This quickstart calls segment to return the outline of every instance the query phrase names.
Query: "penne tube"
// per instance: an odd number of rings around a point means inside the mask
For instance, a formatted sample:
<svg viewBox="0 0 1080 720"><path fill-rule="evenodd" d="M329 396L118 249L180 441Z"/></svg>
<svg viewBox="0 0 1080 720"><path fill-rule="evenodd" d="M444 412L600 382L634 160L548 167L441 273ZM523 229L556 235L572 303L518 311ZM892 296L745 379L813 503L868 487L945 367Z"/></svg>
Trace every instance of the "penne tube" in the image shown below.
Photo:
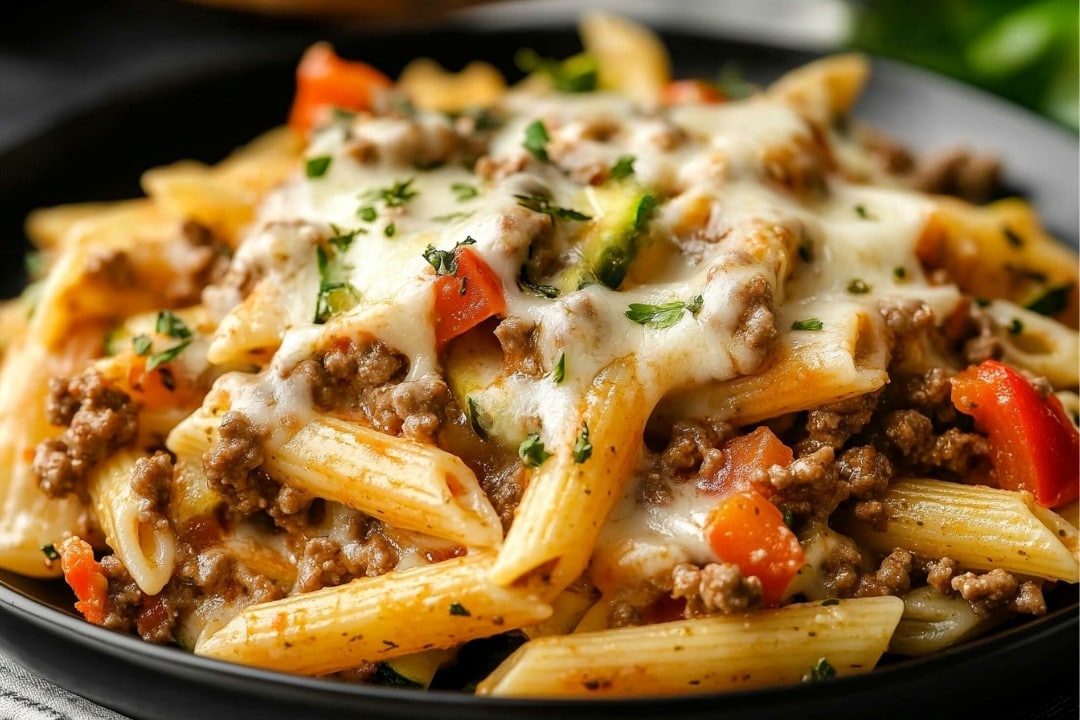
<svg viewBox="0 0 1080 720"><path fill-rule="evenodd" d="M352 581L347 584L248 607L215 633L201 639L195 648L196 654L271 669L313 675L335 672L367 662L376 662L434 648L448 648L470 640L529 625L550 616L550 606L523 590L503 588L483 580L493 558L492 553L478 553L428 566Z"/></svg>
<svg viewBox="0 0 1080 720"><path fill-rule="evenodd" d="M1006 300L999 300L990 303L986 309L1000 328L1009 328L1001 333L1004 361L1027 370L1036 375L1044 377L1056 387L1076 387L1080 381L1080 363L1076 362L1080 354L1080 333L1045 316L1019 306Z"/></svg>
<svg viewBox="0 0 1080 720"><path fill-rule="evenodd" d="M888 528L882 533L868 524L845 516L837 527L863 546L883 553L901 547L933 558L948 557L954 559L964 568L979 570L998 568L1021 575L1076 583L1080 578L1080 569L1075 552L1077 530L1051 511L1036 507L1030 494L927 479L908 479L891 484L882 499L888 519Z"/></svg>
<svg viewBox="0 0 1080 720"><path fill-rule="evenodd" d="M643 387L638 381L632 357L624 357L615 361L599 373L586 393L580 414L582 425L565 428L556 447L551 448L553 455L535 471L518 508L516 516L492 570L491 580L508 586L533 572L532 580L540 584L544 598L553 599L576 579L587 565L603 523L617 499L622 496L623 488L637 459L645 424L652 406ZM589 439L594 449L587 460L576 463L573 452L574 439L585 425L589 428Z"/></svg>
<svg viewBox="0 0 1080 720"><path fill-rule="evenodd" d="M147 461L142 452L125 447L119 450L93 470L88 479L87 490L109 545L123 563L134 581L145 594L154 595L160 592L172 575L176 560L176 547L175 538L167 520L161 515L156 523L140 517L139 500L132 485L136 465L140 460Z"/></svg>
<svg viewBox="0 0 1080 720"><path fill-rule="evenodd" d="M472 472L460 458L434 446L388 435L359 424L331 418L319 418L311 422L279 446L267 449L264 466L269 473L294 487L320 497L335 500L398 527L431 535L472 547L493 547L502 540L502 527L497 515Z"/></svg>
<svg viewBox="0 0 1080 720"><path fill-rule="evenodd" d="M800 682L823 657L839 676L869 672L884 652L904 609L901 599L887 596L798 605L740 615L703 617L696 619L538 639L527 642L478 685L477 694L520 697L613 696L648 696L712 692Z"/></svg>
<svg viewBox="0 0 1080 720"><path fill-rule="evenodd" d="M932 654L991 630L1011 615L1008 611L997 611L988 616L981 616L975 613L969 602L958 596L945 596L929 586L923 586L903 595L904 607L903 615L889 644L889 652L907 656L922 656Z"/></svg>
<svg viewBox="0 0 1080 720"><path fill-rule="evenodd" d="M679 417L711 417L745 425L865 394L881 388L887 381L888 352L885 337L879 323L864 310L837 303L821 309L822 330L814 332L785 332L778 342L773 360L761 372L729 381L672 393L663 400L657 410L657 418L666 422Z"/></svg>

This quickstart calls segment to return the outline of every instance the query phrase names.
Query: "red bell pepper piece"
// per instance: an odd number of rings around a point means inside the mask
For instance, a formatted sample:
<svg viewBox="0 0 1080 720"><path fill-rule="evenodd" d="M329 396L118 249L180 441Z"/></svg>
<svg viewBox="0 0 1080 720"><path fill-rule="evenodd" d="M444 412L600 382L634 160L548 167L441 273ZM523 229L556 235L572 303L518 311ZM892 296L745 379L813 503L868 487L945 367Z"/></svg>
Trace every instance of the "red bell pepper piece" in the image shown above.
<svg viewBox="0 0 1080 720"><path fill-rule="evenodd" d="M793 452L768 427L760 426L749 433L733 438L721 448L723 462L716 474L700 482L699 486L702 490L722 494L753 488L755 479L761 470L766 470L773 465L788 466L793 460ZM763 486L754 488L768 495L769 488Z"/></svg>
<svg viewBox="0 0 1080 720"><path fill-rule="evenodd" d="M705 527L706 536L713 550L722 561L737 564L745 577L757 576L762 583L764 603L771 606L779 604L784 592L795 575L805 562L804 552L796 536L786 525L781 511L758 491L750 489L729 494L710 512Z"/></svg>
<svg viewBox="0 0 1080 720"><path fill-rule="evenodd" d="M375 95L380 91L392 86L392 81L378 70L364 63L344 60L337 55L328 43L317 43L309 48L303 56L296 71L297 89L289 118L289 126L302 134L318 123L326 109L332 107L353 111L370 109Z"/></svg>
<svg viewBox="0 0 1080 720"><path fill-rule="evenodd" d="M1053 507L1076 499L1080 493L1080 437L1058 399L1052 395L1042 398L1025 377L1015 370L995 360L987 360L979 365L970 367L953 378L951 398L957 410L974 417L976 429L988 434L992 467L991 478L1003 489L1030 491L1040 506Z"/></svg>
<svg viewBox="0 0 1080 720"><path fill-rule="evenodd" d="M725 102L726 98L716 87L700 79L673 80L662 89L661 102L666 105L695 104L716 104Z"/></svg>
<svg viewBox="0 0 1080 720"><path fill-rule="evenodd" d="M438 275L435 280L435 331L437 347L441 349L450 340L466 332L490 317L505 314L506 306L501 283L495 273L474 250L466 246L459 246L455 250L456 271L451 275Z"/></svg>
<svg viewBox="0 0 1080 720"><path fill-rule="evenodd" d="M106 614L106 601L108 581L94 557L93 550L89 543L77 537L73 536L62 541L55 546L60 556L62 569L65 580L75 593L77 600L75 607L90 623L103 625Z"/></svg>

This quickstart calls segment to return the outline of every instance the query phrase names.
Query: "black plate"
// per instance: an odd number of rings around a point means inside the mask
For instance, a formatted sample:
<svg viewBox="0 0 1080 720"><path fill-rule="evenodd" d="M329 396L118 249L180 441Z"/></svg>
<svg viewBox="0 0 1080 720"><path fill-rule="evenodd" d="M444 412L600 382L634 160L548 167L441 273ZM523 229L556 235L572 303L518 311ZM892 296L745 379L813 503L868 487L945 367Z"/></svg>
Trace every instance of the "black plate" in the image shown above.
<svg viewBox="0 0 1080 720"><path fill-rule="evenodd" d="M126 714L146 719L337 717L573 718L652 717L726 719L814 717L853 718L986 712L999 717L1073 717L1077 706L1078 620L1075 587L1060 590L1053 614L931 658L888 663L871 674L809 685L712 696L629 701L576 702L495 700L441 692L424 693L348 685L257 670L196 657L175 649L154 646L86 624L70 611L70 597L61 583L35 581L0 572L0 646L29 668L67 688ZM0 237L22 239L21 220L34 207L77 200L118 198L138 194L138 174L148 167L190 157L211 161L286 116L295 53L224 66L201 67L179 81L156 83L79 112L65 122L0 153ZM1077 240L1077 140L1072 135L1025 112L949 82L895 64L877 63L875 78L857 112L919 149L961 144L995 150L1006 160L1009 186L1031 198L1053 231L1075 247ZM565 56L578 48L573 32L480 32L462 29L404 37L378 37L339 44L346 55L368 59L392 74L417 54L431 54L453 68L481 55L512 75L513 50L527 45L551 56ZM737 60L752 80L764 82L811 57L805 53L682 34L666 36L680 74L711 76L722 61ZM4 290L11 295L21 284L25 241L1 243Z"/></svg>

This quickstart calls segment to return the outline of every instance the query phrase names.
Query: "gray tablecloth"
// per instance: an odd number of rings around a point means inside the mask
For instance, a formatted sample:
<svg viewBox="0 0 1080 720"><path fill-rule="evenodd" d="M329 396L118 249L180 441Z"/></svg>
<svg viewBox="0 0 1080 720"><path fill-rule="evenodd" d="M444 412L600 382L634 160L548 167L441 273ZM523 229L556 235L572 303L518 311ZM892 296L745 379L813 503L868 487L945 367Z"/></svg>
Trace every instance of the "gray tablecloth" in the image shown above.
<svg viewBox="0 0 1080 720"><path fill-rule="evenodd" d="M123 716L69 692L43 679L23 668L0 650L0 720L126 720Z"/></svg>

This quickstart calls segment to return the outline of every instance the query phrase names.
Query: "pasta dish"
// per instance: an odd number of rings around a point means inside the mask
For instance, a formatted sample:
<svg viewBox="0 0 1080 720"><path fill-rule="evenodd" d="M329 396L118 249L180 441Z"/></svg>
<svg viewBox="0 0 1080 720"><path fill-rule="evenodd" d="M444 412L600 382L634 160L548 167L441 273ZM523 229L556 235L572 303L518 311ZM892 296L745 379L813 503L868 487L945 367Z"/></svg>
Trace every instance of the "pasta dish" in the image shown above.
<svg viewBox="0 0 1080 720"><path fill-rule="evenodd" d="M0 567L29 576L65 578L86 621L200 655L274 670L384 685L442 688L449 668L477 695L557 697L697 693L794 683L870 671L884 656L926 656L1047 609L1050 588L1078 582L1077 258L1044 231L1031 207L1017 198L988 202L993 166L960 156L936 167L850 117L869 70L864 57L836 55L793 70L765 88L672 78L666 49L647 29L600 13L582 20L583 53L563 60L520 51L525 79L513 86L485 63L450 73L427 59L412 62L397 80L316 44L301 58L289 126L271 131L213 167L188 161L146 172L144 199L41 209L27 220L38 269L30 288L0 311ZM499 652L486 664L464 651L484 639Z"/></svg>

